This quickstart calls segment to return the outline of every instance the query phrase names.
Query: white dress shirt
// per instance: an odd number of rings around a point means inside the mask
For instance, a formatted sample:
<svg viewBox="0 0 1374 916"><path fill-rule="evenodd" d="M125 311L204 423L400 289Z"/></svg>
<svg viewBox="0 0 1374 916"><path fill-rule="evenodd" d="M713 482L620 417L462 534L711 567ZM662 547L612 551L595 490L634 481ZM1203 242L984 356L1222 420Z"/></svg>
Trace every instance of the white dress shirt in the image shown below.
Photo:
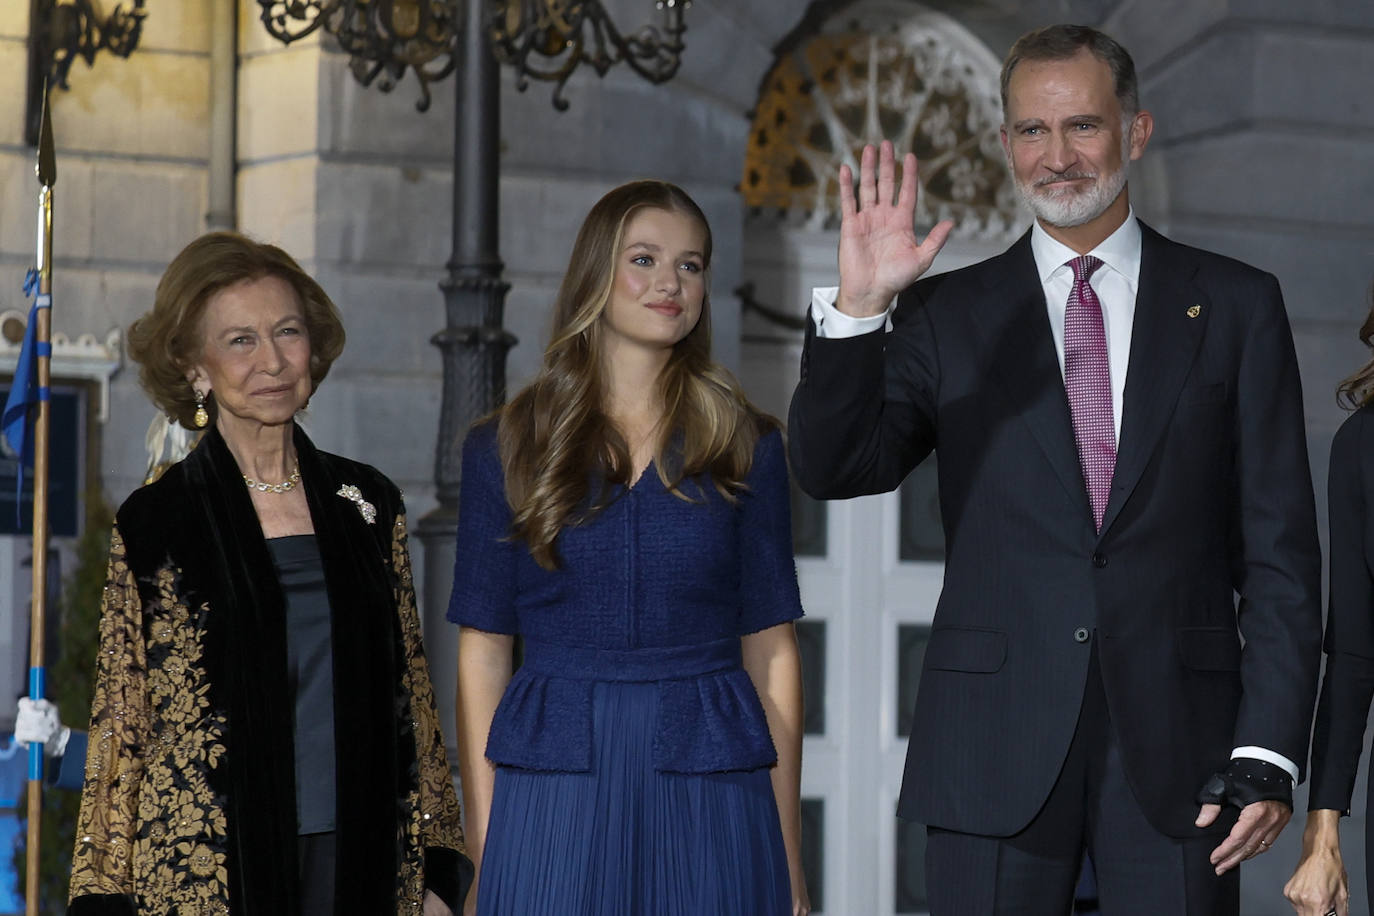
<svg viewBox="0 0 1374 916"><path fill-rule="evenodd" d="M1088 280L1101 302L1108 353L1115 435L1119 445L1123 404L1142 252L1141 229L1131 210L1122 225L1088 253L1104 262ZM1048 317L1062 376L1064 368L1064 325L1067 302L1075 278L1069 263L1079 254L1050 236L1037 221L1033 223L1030 242L1038 274L1042 284ZM860 319L840 312L835 306L839 287L814 287L810 314L820 338L846 338L888 326L895 299L884 313ZM1287 771L1297 785L1298 766L1282 755L1261 747L1246 746L1233 749L1232 757L1245 757L1272 763Z"/></svg>

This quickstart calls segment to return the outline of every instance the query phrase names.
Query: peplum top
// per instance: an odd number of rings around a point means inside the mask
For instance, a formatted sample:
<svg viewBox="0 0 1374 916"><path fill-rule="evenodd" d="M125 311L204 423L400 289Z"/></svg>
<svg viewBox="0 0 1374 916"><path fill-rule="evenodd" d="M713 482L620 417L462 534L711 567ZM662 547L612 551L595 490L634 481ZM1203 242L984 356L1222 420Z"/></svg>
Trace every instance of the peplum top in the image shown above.
<svg viewBox="0 0 1374 916"><path fill-rule="evenodd" d="M760 436L746 484L733 504L720 495L708 478L688 478L678 486L690 503L666 489L652 464L632 487L615 486L610 503L588 523L564 528L556 544L562 567L551 572L538 566L524 543L510 538L512 513L506 498L494 421L474 427L464 442L454 584L446 619L463 627L524 637L524 657L495 712L485 754L494 764L549 771L586 772L593 758L592 691L596 682L631 681L655 683L659 692L653 763L660 772L701 773L752 769L773 764L776 756L760 700L742 664L740 637L803 616L792 550L788 478L782 435L774 429Z"/></svg>

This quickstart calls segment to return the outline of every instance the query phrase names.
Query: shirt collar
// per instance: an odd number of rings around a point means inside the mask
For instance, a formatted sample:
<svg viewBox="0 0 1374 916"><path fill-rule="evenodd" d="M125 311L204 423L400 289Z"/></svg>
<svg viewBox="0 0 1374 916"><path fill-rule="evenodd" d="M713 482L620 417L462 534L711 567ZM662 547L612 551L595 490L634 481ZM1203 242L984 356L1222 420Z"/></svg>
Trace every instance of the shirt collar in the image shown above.
<svg viewBox="0 0 1374 916"><path fill-rule="evenodd" d="M1089 252L1126 280L1133 292L1137 287L1141 258L1142 236L1139 224L1131 208L1121 226ZM1042 284L1047 282L1055 271L1065 267L1067 262L1078 256L1077 252L1050 236L1036 219L1031 228L1031 247Z"/></svg>

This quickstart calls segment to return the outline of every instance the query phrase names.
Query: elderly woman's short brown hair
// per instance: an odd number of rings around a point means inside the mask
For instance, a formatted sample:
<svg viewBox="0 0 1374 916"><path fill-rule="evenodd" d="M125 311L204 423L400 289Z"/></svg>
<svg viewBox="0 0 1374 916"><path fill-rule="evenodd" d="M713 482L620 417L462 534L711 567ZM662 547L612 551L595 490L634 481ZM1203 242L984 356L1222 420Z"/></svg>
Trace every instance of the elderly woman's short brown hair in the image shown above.
<svg viewBox="0 0 1374 916"><path fill-rule="evenodd" d="M194 430L195 396L185 375L198 358L203 344L201 322L207 302L218 292L237 283L273 276L291 285L302 305L311 348L310 370L313 394L344 347L345 333L336 307L318 283L304 271L292 257L277 246L261 243L232 232L214 232L201 236L187 246L170 263L157 286L153 308L131 325L128 338L129 355L140 364L140 382L156 406L183 426Z"/></svg>

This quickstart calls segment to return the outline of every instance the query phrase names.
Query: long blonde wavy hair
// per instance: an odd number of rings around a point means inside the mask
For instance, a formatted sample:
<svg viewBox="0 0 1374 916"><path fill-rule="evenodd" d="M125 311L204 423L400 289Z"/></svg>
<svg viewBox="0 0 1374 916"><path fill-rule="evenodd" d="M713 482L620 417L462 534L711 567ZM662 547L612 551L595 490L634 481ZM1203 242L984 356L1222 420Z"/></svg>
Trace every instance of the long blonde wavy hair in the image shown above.
<svg viewBox="0 0 1374 916"><path fill-rule="evenodd" d="M551 339L536 377L498 412L498 439L508 501L513 513L511 537L525 542L539 566L550 570L560 566L555 543L563 527L586 522L610 502L613 484L629 485L633 462L627 441L604 411L607 395L601 364L604 311L611 295L626 223L640 209L653 208L686 215L698 223L704 233L703 268L709 273L712 237L703 212L683 190L665 181L641 180L616 187L595 204L581 226L555 304ZM732 502L744 485L759 435L778 424L749 404L734 376L711 359L709 296L705 296L697 325L675 346L656 383L664 407L652 458L661 482L680 498L692 499L681 487L683 480L705 473L721 495Z"/></svg>

